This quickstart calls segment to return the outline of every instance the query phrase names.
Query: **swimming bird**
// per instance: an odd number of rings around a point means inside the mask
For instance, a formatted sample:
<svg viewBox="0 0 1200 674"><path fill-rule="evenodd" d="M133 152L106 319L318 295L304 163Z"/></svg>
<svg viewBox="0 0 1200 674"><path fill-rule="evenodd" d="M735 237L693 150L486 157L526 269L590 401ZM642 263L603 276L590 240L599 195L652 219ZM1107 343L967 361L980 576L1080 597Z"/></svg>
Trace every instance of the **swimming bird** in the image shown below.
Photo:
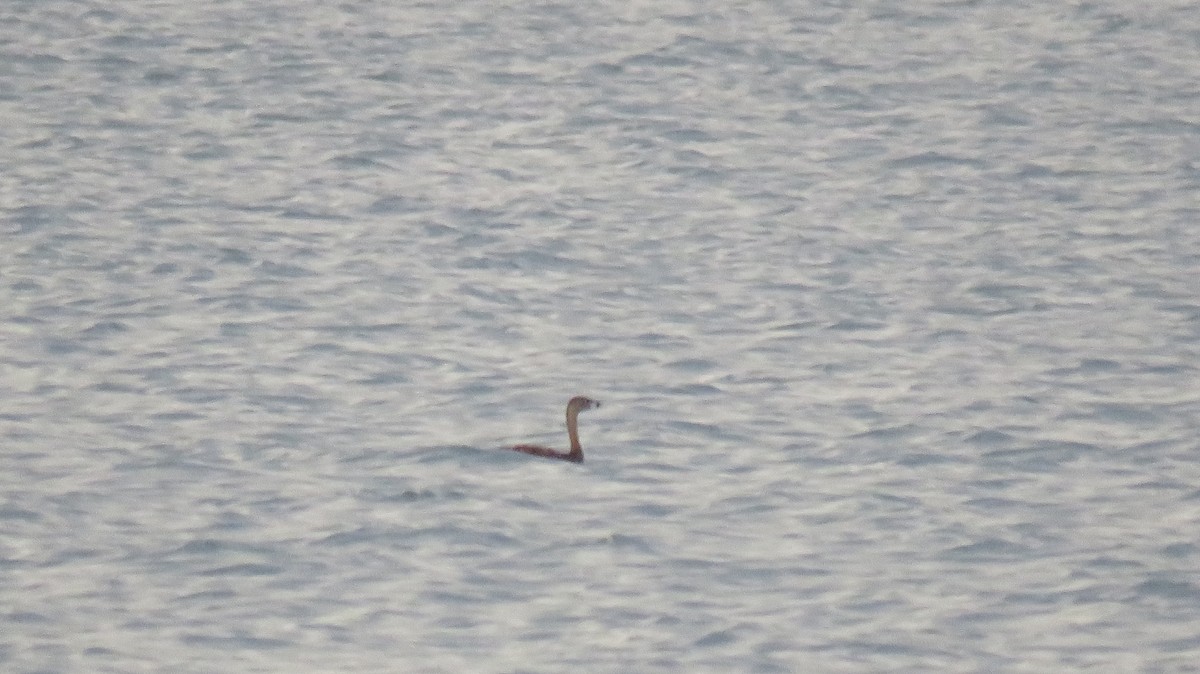
<svg viewBox="0 0 1200 674"><path fill-rule="evenodd" d="M570 452L564 452L550 448L536 445L524 444L513 446L512 450L542 457L558 459L579 463L583 463L583 454L578 434L578 425L577 418L580 411L601 407L600 402L584 396L577 396L570 399L566 408L566 421L570 445Z"/></svg>

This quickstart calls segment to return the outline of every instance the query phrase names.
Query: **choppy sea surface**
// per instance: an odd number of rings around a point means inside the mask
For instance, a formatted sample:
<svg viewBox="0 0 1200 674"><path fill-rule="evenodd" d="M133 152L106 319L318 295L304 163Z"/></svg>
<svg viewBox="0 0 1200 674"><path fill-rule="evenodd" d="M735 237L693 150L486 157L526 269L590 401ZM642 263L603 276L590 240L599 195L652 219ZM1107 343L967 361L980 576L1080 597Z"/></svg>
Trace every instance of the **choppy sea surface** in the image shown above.
<svg viewBox="0 0 1200 674"><path fill-rule="evenodd" d="M616 3L14 0L0 7L0 669L6 672L1200 672L1200 12L1192 2L710 2ZM520 441L566 446L562 406L577 393L604 403L580 418L586 464L556 463L503 450Z"/></svg>

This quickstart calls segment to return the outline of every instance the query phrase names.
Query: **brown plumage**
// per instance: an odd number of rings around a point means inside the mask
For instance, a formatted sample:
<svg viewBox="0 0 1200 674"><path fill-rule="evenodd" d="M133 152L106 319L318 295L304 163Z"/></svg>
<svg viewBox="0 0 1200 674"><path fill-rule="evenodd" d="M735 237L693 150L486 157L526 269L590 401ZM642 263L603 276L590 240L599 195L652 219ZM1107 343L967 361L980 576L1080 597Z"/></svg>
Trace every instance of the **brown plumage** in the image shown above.
<svg viewBox="0 0 1200 674"><path fill-rule="evenodd" d="M600 402L583 396L575 396L568 402L566 410L566 420L570 445L570 452L564 452L543 446L523 444L512 447L512 450L538 456L564 460L579 463L583 463L583 454L578 435L577 418L580 411L600 407Z"/></svg>

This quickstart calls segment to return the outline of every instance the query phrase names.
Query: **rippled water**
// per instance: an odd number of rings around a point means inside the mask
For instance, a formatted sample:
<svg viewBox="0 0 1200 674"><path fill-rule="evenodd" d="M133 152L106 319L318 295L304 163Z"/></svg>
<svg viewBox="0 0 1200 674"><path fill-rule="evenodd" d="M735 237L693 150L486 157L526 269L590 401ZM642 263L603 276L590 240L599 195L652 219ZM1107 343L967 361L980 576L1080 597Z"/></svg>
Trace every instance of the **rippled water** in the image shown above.
<svg viewBox="0 0 1200 674"><path fill-rule="evenodd" d="M1200 386L1200 113L1200 13L1191 4L813 3L518 4L9 2L0 13L0 620L0 667L9 672L259 671L476 672L1198 671L1200 659ZM519 441L565 446L561 407L575 393L604 401L580 419L587 464L559 464L500 450Z"/></svg>

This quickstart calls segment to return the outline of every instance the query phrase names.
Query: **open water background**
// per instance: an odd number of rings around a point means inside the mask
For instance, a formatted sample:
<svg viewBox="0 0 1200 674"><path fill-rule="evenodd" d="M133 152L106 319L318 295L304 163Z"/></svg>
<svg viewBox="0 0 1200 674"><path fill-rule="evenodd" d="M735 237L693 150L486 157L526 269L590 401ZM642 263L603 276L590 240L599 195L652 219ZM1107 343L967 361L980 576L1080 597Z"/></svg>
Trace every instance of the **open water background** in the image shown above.
<svg viewBox="0 0 1200 674"><path fill-rule="evenodd" d="M702 2L620 3L12 0L0 8L0 663L4 672L893 672L1200 672L1200 12L1192 2ZM518 441L565 445L561 407L575 393L604 401L581 419L588 462L576 467L499 450Z"/></svg>

